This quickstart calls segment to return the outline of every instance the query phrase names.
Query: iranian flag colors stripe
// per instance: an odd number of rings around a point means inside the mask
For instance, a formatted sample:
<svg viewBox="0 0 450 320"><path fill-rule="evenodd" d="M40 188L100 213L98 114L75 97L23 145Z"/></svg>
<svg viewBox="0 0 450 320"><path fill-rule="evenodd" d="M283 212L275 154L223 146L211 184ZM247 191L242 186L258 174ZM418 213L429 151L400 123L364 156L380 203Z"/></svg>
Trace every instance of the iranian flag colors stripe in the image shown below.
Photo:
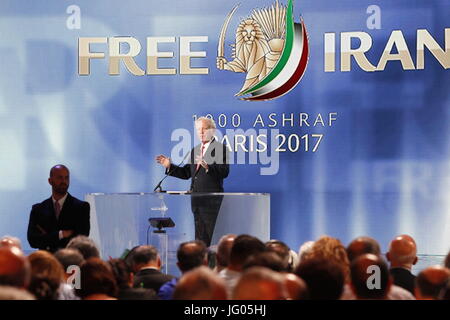
<svg viewBox="0 0 450 320"><path fill-rule="evenodd" d="M242 92L238 93L238 95L244 95L249 94L261 88L266 85L279 75L279 73L283 70L287 63L291 54L292 49L293 45L294 33L293 10L292 0L289 0L289 2L286 14L286 37L284 46L282 54L279 60L276 65L270 73L258 83L252 87Z"/></svg>
<svg viewBox="0 0 450 320"><path fill-rule="evenodd" d="M300 24L295 23L295 33L292 53L284 67L270 82L258 90L255 90L251 93L252 97L241 98L244 100L270 100L276 98L285 94L294 88L301 79L306 69L309 52L307 35L303 20Z"/></svg>

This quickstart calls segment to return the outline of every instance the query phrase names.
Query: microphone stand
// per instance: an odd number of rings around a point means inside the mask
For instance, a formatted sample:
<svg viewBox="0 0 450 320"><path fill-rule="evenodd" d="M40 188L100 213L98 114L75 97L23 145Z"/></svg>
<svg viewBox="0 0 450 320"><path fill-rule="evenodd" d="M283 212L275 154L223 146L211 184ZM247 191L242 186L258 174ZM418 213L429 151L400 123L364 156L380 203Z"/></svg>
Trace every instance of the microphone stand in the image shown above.
<svg viewBox="0 0 450 320"><path fill-rule="evenodd" d="M172 170L168 171L163 178L156 186L153 191L155 192L162 193L167 192L163 190L161 185L164 180L176 169L174 168L181 166L181 164L185 161L187 157L190 153L189 151L184 157L182 161L176 166L173 167Z"/></svg>

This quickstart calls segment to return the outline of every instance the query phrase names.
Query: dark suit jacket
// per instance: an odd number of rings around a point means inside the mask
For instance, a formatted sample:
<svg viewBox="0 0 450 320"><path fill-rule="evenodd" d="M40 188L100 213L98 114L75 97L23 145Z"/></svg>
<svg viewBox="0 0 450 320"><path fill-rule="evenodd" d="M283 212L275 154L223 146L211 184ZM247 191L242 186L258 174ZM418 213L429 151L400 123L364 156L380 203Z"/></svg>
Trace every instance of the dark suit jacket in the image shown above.
<svg viewBox="0 0 450 320"><path fill-rule="evenodd" d="M181 167L172 164L166 171L169 175L183 179L188 179L192 178L190 190L193 192L223 192L223 180L229 175L228 152L226 146L213 139L205 153L204 158L205 162L208 163L208 174L202 166L197 172L197 165L195 161L196 156L200 155L201 150L201 146L200 144L191 150L190 163L187 164Z"/></svg>
<svg viewBox="0 0 450 320"><path fill-rule="evenodd" d="M143 269L135 274L134 283L134 288L141 288L152 289L156 292L158 292L161 286L165 283L172 280L175 277L163 273L158 270L154 269Z"/></svg>
<svg viewBox="0 0 450 320"><path fill-rule="evenodd" d="M54 209L53 202L51 197L43 202L33 205L30 215L27 236L30 247L53 252L60 248L64 248L73 236L82 235L88 236L90 229L90 207L89 203L80 200L68 194L60 213L59 219L57 221ZM74 234L69 238L59 239L59 230L73 230Z"/></svg>
<svg viewBox="0 0 450 320"><path fill-rule="evenodd" d="M409 270L402 268L391 268L390 271L394 284L403 288L407 290L413 294L414 296L415 280L416 276L412 274Z"/></svg>

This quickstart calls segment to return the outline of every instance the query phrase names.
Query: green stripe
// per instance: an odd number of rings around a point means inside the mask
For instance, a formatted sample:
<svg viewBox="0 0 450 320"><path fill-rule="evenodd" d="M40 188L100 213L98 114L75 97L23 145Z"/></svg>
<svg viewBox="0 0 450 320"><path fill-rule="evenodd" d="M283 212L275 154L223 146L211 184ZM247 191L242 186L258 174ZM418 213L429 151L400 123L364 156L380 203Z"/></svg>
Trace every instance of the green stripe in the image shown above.
<svg viewBox="0 0 450 320"><path fill-rule="evenodd" d="M273 70L261 81L252 87L241 93L239 95L249 94L259 89L273 80L281 71L285 66L288 60L292 50L293 45L294 33L293 8L292 1L293 0L289 0L286 16L286 39L282 54L278 62Z"/></svg>

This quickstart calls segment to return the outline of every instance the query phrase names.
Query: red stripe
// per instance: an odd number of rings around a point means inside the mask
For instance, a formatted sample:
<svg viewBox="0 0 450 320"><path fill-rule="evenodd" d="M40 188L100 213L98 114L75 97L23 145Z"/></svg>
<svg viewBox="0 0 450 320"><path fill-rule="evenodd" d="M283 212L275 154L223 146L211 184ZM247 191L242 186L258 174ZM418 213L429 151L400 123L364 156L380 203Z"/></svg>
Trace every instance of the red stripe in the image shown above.
<svg viewBox="0 0 450 320"><path fill-rule="evenodd" d="M285 94L295 87L302 77L305 71L308 60L309 50L307 38L306 29L302 21L303 29L303 36L304 38L303 43L303 47L306 51L302 53L301 59L292 77L285 83L280 87L273 91L263 95L257 97L253 97L243 98L243 100L259 101L260 100L271 100L276 98Z"/></svg>

